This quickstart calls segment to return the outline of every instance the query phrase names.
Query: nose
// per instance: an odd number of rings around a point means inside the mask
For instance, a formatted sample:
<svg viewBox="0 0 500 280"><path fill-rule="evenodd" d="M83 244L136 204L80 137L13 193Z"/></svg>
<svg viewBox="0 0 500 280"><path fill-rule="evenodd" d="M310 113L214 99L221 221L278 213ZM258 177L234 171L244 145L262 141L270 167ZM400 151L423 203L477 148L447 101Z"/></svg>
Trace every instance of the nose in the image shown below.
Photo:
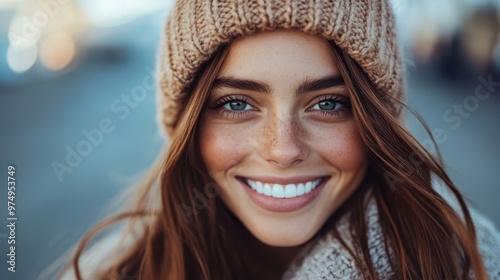
<svg viewBox="0 0 500 280"><path fill-rule="evenodd" d="M304 140L304 132L298 120L292 116L286 115L270 117L267 121L264 128L259 136L259 139L261 155L264 159L273 165L282 168L286 168L294 166L305 160L308 154L308 150Z"/></svg>

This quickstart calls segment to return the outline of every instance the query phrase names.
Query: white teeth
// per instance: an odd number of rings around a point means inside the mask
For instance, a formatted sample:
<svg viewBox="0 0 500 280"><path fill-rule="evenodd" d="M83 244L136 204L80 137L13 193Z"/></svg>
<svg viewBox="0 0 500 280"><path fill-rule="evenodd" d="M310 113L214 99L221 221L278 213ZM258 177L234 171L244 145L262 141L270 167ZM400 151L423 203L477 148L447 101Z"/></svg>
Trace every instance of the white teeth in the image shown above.
<svg viewBox="0 0 500 280"><path fill-rule="evenodd" d="M272 196L278 198L284 198L285 196L285 192L283 186L279 184L274 184L273 188L272 189Z"/></svg>
<svg viewBox="0 0 500 280"><path fill-rule="evenodd" d="M263 194L267 196L272 196L273 191L272 190L271 186L268 184L263 184L263 189L264 187Z"/></svg>
<svg viewBox="0 0 500 280"><path fill-rule="evenodd" d="M305 193L309 193L310 192L312 188L312 184L311 182L307 182L305 185Z"/></svg>
<svg viewBox="0 0 500 280"><path fill-rule="evenodd" d="M279 184L272 184L254 181L247 179L246 181L249 186L255 191L260 194L267 196L279 198L291 198L303 195L308 193L318 186L321 182L321 179L304 183L283 185Z"/></svg>
<svg viewBox="0 0 500 280"><path fill-rule="evenodd" d="M250 187L254 190L256 190L256 182L248 180L248 183Z"/></svg>
<svg viewBox="0 0 500 280"><path fill-rule="evenodd" d="M299 196L305 194L305 188L303 183L300 183L297 188L297 190L296 195Z"/></svg>
<svg viewBox="0 0 500 280"><path fill-rule="evenodd" d="M284 196L287 198L297 197L297 187L293 184L289 184L285 186Z"/></svg>
<svg viewBox="0 0 500 280"><path fill-rule="evenodd" d="M260 182L256 182L256 189L259 194L262 194L264 192L264 188L262 183Z"/></svg>

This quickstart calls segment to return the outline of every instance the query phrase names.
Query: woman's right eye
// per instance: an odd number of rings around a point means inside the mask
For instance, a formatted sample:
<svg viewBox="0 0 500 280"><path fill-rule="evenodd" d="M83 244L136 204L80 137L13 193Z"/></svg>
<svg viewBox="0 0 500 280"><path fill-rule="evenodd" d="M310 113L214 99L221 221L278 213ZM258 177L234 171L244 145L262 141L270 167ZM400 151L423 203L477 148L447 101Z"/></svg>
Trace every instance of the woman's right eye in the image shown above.
<svg viewBox="0 0 500 280"><path fill-rule="evenodd" d="M225 117L229 117L233 118L245 115L251 111L257 111L257 109L248 102L248 98L244 96L237 96L231 95L233 96L225 96L217 100L212 108L216 110Z"/></svg>
<svg viewBox="0 0 500 280"><path fill-rule="evenodd" d="M224 104L223 105L222 107L228 110L237 111L242 111L254 109L252 106L245 101L241 100L233 100L235 101L230 101Z"/></svg>

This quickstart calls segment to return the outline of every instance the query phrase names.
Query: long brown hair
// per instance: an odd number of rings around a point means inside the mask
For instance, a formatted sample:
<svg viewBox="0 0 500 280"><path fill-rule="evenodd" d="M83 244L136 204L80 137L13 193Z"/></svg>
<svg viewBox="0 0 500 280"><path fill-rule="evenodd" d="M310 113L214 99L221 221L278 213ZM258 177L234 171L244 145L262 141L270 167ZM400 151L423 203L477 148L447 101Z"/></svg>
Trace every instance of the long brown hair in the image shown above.
<svg viewBox="0 0 500 280"><path fill-rule="evenodd" d="M350 92L354 120L369 154L371 178L376 182L357 192L341 207L349 217L355 244L362 254L356 254L346 246L366 279L377 279L377 273L371 260L366 234L367 228L364 215L348 215L352 213L365 213L366 203L362 193L369 192L377 203L381 228L386 241L386 249L391 255L393 275L394 279L467 279L473 274L475 279L487 279L478 249L473 222L463 198L444 170L439 156L435 157L422 146L406 129L399 118L387 106L386 96L382 96L359 66L342 50L331 43L336 62ZM153 167L144 185L139 189L132 209L105 221L89 232L80 243L74 255L73 265L77 278L81 279L79 259L88 241L98 232L113 222L127 218L130 222L127 235L139 226L140 234L130 247L95 277L99 279L128 279L128 275L140 279L242 279L246 269L239 252L236 230L245 230L218 198L217 189L201 160L198 142L198 127L211 87L228 53L229 46L221 46L211 59L201 67L191 89L192 94L183 101L186 106L179 119L168 149ZM461 208L460 214L455 211L432 186L433 175L443 181L454 194ZM333 226L321 231L331 233L345 243Z"/></svg>

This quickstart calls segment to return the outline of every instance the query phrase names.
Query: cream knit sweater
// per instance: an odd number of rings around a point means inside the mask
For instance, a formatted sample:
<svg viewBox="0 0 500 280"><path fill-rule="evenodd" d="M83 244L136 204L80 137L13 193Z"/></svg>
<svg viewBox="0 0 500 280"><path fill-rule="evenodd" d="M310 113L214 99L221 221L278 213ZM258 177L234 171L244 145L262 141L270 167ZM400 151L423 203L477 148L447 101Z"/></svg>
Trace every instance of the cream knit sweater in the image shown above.
<svg viewBox="0 0 500 280"><path fill-rule="evenodd" d="M316 243L312 249L308 251L305 256L299 256L296 261L292 264L284 275L282 279L362 279L362 275L356 265L354 260L345 248L341 245L339 241L330 235L327 235ZM482 215L469 207L473 219L476 227L479 248L488 274L491 280L500 280L500 233L491 222ZM383 238L382 232L378 220L378 213L375 201L373 199L369 201L366 213L366 219L368 226L368 244L372 261L376 272L380 279L391 279L392 272L389 262L389 257L384 249ZM339 232L348 244L352 244L352 240L348 232L348 220L344 216L337 224ZM442 195L449 201L451 205L457 209L457 204L452 201L449 195Z"/></svg>

